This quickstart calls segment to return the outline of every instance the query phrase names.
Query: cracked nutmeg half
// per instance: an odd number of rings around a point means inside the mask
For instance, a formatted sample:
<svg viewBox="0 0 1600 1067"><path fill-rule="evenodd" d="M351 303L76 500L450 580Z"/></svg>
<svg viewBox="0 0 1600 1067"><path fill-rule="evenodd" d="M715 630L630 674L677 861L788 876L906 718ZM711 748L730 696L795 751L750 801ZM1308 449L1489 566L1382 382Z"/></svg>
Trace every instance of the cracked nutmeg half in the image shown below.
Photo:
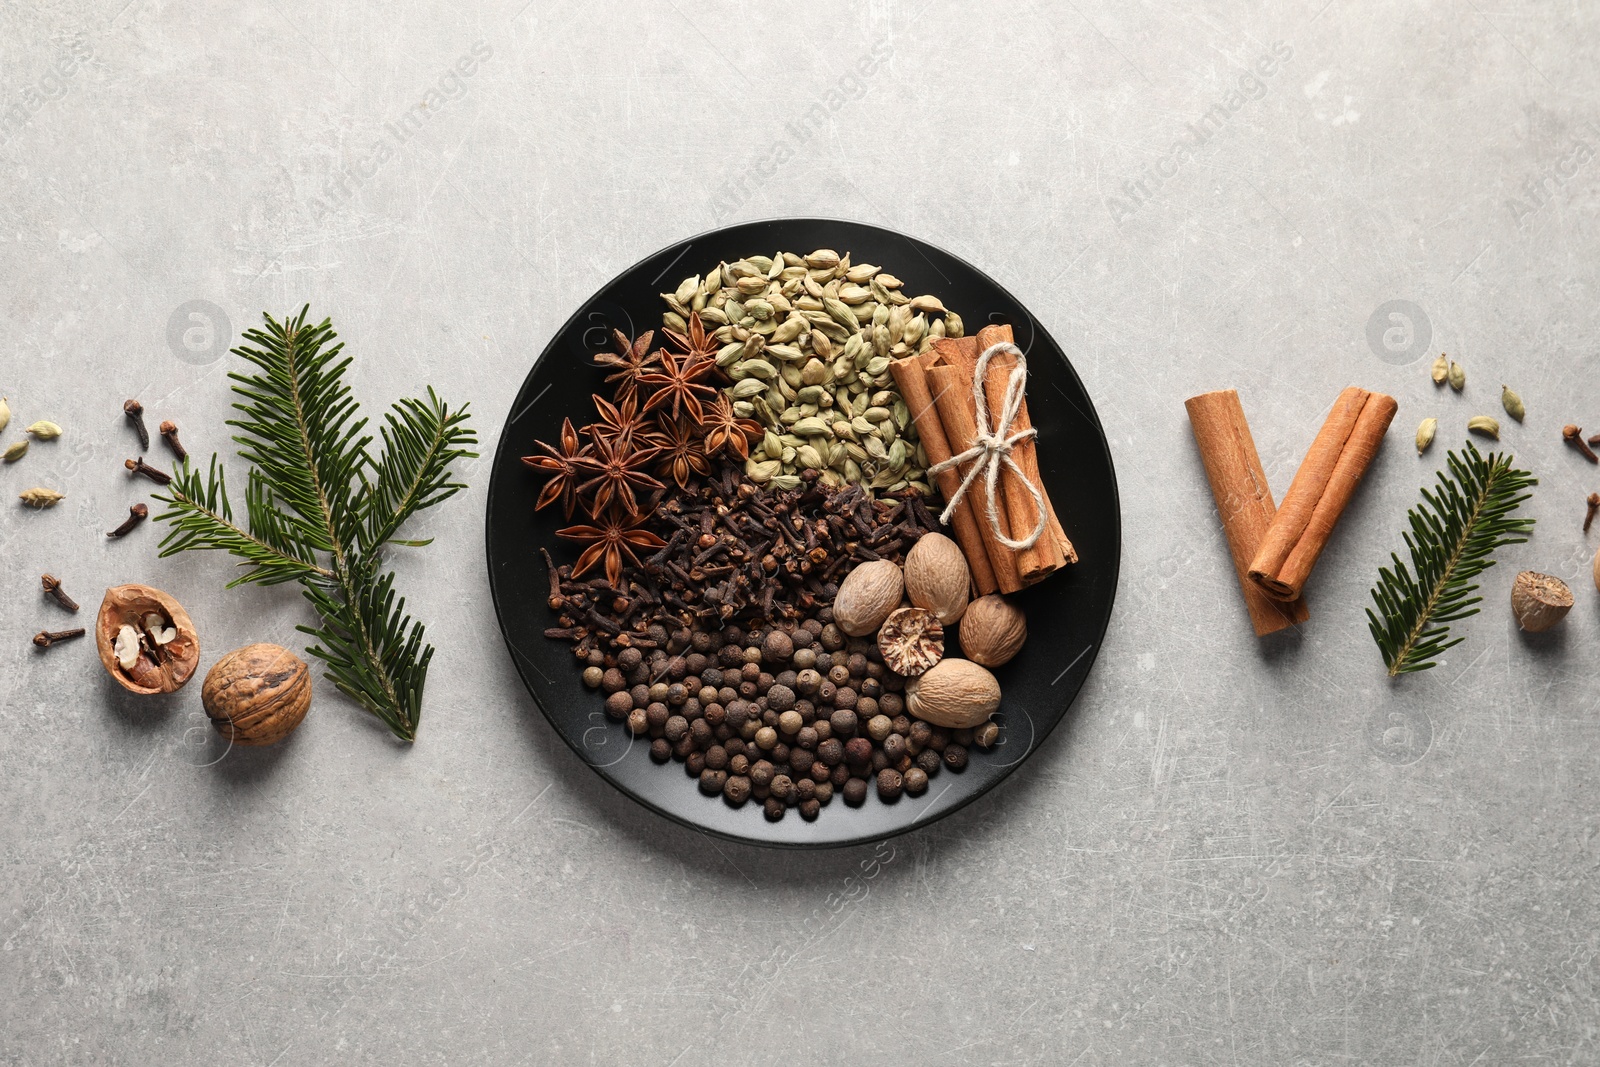
<svg viewBox="0 0 1600 1067"><path fill-rule="evenodd" d="M934 612L919 607L897 609L889 615L879 630L877 643L885 665L897 673L908 678L923 674L940 661L944 653L943 626Z"/></svg>
<svg viewBox="0 0 1600 1067"><path fill-rule="evenodd" d="M108 588L97 618L95 632L100 659L107 672L122 686L132 692L144 695L176 692L194 675L200 658L200 644L194 624L182 606L168 594L148 586L132 584Z"/></svg>

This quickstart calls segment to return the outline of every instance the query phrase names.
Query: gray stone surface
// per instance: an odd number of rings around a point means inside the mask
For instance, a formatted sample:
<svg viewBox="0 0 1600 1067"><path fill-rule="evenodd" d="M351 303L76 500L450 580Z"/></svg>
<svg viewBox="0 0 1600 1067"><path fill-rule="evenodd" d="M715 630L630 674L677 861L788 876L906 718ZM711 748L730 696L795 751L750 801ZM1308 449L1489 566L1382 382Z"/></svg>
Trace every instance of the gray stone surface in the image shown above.
<svg viewBox="0 0 1600 1067"><path fill-rule="evenodd" d="M0 507L8 633L0 651L0 1061L17 1064L604 1063L1577 1063L1596 1063L1596 605L1579 518L1600 476L1559 444L1561 422L1600 422L1595 360L1599 26L1593 4L1059 4L493 4L469 7L65 1L0 8L0 384L22 423L50 416L69 433L0 473L5 495L41 483L69 493L52 512ZM970 258L1015 291L1062 342L1096 398L1120 470L1126 538L1122 586L1108 641L1071 721L1001 789L954 818L877 848L782 856L710 841L638 810L573 758L522 692L495 629L481 560L483 483L425 520L438 545L404 558L402 581L439 648L420 742L405 752L320 682L314 713L288 746L215 758L194 686L170 701L127 700L101 675L88 643L36 655L27 635L66 620L36 589L49 569L92 608L105 584L145 579L187 602L212 654L255 639L294 643L307 610L292 590L223 592L223 558L154 559L155 530L109 544L103 535L132 502L119 402L136 394L202 451L225 445L226 366L185 303L215 304L233 331L308 301L351 343L357 395L376 405L434 384L472 404L489 447L530 360L587 293L654 248L722 222L791 214L844 216L896 227ZM1408 441L1422 415L1439 414L1452 447L1470 414L1495 411L1501 380L1520 389L1530 414L1506 442L1539 476L1536 535L1486 577L1487 608L1440 669L1397 685L1384 678L1362 616L1367 589L1443 450L1419 462ZM1264 643L1250 636L1180 402L1195 391L1237 386L1280 494L1338 388L1355 381L1401 399L1394 433L1314 576L1304 633ZM1568 577L1580 602L1561 632L1519 637L1505 604L1512 574L1526 566ZM1444 349L1469 369L1463 398L1435 393L1420 358ZM1410 322L1373 316L1390 300L1411 301ZM1217 104L1205 142L1174 150ZM446 76L478 47L472 76Z"/></svg>

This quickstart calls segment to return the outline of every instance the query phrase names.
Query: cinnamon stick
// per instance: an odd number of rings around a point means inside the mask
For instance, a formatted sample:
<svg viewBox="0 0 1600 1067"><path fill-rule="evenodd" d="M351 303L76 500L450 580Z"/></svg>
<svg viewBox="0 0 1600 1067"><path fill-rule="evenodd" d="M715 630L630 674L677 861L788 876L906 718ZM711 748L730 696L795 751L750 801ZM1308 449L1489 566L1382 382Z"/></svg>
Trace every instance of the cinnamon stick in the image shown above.
<svg viewBox="0 0 1600 1067"><path fill-rule="evenodd" d="M953 455L927 383L924 366L934 358L931 349L929 354L908 357L891 362L890 370L909 409L929 466L943 462ZM964 496L953 512L950 523L954 537L966 558L974 587L979 596L997 592L998 586L974 512L972 499ZM935 475L936 484L946 500L952 499L960 483L961 475L952 468Z"/></svg>
<svg viewBox="0 0 1600 1067"><path fill-rule="evenodd" d="M1306 621L1310 614L1302 597L1286 603L1272 598L1249 578L1249 567L1277 510L1236 391L1231 389L1200 394L1185 401L1191 425L1224 530L1237 577L1255 634L1260 637Z"/></svg>
<svg viewBox="0 0 1600 1067"><path fill-rule="evenodd" d="M977 432L971 373L958 366L936 365L927 368L925 375L952 453L957 455L971 447ZM1024 584L1020 576L1017 553L1001 544L988 517L989 496L981 474L969 486L966 496L974 500L974 512L980 534L1000 592L1011 593L1020 590ZM962 465L960 473L963 478L978 461L974 460Z"/></svg>
<svg viewBox="0 0 1600 1067"><path fill-rule="evenodd" d="M1398 406L1394 398L1355 387L1343 390L1300 466L1248 569L1251 579L1277 600L1297 599L1333 529L1378 448Z"/></svg>
<svg viewBox="0 0 1600 1067"><path fill-rule="evenodd" d="M1019 569L1023 582L1032 584L1068 563L1078 562L1076 552L1061 526L1043 481L1037 458L1036 440L1030 438L1017 444L1010 453L1027 479L1039 490L1042 499L1045 524L1038 543L1020 553ZM999 481L1004 490L1009 537L1015 540L1030 532L1038 519L1037 506L1027 487L1019 482L1015 472L1004 469ZM990 359L985 372L985 396L991 428L998 428L1008 382L1017 359L1010 352L1000 352ZM983 327L977 335L976 349L979 354L996 344L1013 342L1013 330L1008 324ZM1010 433L1021 432L1032 427L1025 398L1010 427Z"/></svg>

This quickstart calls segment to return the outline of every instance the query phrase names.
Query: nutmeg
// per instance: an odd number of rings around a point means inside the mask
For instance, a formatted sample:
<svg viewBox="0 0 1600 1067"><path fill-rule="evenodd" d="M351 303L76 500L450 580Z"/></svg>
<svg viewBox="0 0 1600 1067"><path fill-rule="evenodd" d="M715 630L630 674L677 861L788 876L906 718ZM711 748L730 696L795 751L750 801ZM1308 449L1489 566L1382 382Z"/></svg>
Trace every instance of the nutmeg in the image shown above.
<svg viewBox="0 0 1600 1067"><path fill-rule="evenodd" d="M165 592L144 585L130 584L108 588L97 616L95 631L99 656L106 671L124 688L141 695L175 692L186 684L198 667L201 646L193 622L179 603Z"/></svg>
<svg viewBox="0 0 1600 1067"><path fill-rule="evenodd" d="M943 625L951 625L960 619L967 607L971 575L964 555L956 542L940 533L928 532L920 537L907 554L904 565L905 590L913 605L933 612Z"/></svg>
<svg viewBox="0 0 1600 1067"><path fill-rule="evenodd" d="M888 560L875 560L860 564L850 571L838 589L833 605L835 623L846 635L860 637L875 633L890 613L899 605L904 587L900 567Z"/></svg>
<svg viewBox="0 0 1600 1067"><path fill-rule="evenodd" d="M906 686L907 709L911 715L937 726L954 729L975 727L988 719L998 708L1001 696L998 681L986 668L967 660L946 658L924 673L909 680Z"/></svg>
<svg viewBox="0 0 1600 1067"><path fill-rule="evenodd" d="M959 634L962 652L970 659L987 667L996 667L1010 661L1019 652L1027 637L1026 617L1022 609L998 594L991 594L980 598L969 605L961 620Z"/></svg>
<svg viewBox="0 0 1600 1067"><path fill-rule="evenodd" d="M233 651L221 658L208 673L202 687L202 705L219 733L234 744L255 746L273 744L283 739L299 725L310 706L311 692L310 672L305 662L288 650L269 643L255 643Z"/></svg>
<svg viewBox="0 0 1600 1067"><path fill-rule="evenodd" d="M916 607L905 607L892 612L881 626L877 638L877 644L885 666L899 675L909 678L924 673L940 661L944 652L943 627L935 614L927 609Z"/></svg>
<svg viewBox="0 0 1600 1067"><path fill-rule="evenodd" d="M1574 602L1570 588L1560 579L1555 576L1524 570L1515 577L1511 595L1513 611L1520 627L1526 631L1536 633L1545 631L1556 625L1568 613Z"/></svg>

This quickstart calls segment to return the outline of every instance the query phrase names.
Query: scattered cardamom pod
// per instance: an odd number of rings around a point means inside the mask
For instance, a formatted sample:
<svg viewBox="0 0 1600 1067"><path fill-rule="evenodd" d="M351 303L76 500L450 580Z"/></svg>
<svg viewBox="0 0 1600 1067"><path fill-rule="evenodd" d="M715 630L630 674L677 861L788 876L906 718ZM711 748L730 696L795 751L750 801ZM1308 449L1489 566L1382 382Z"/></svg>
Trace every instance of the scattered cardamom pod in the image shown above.
<svg viewBox="0 0 1600 1067"><path fill-rule="evenodd" d="M39 487L26 490L19 494L19 498L25 505L40 509L50 507L64 498L64 494L48 489Z"/></svg>
<svg viewBox="0 0 1600 1067"><path fill-rule="evenodd" d="M13 443L5 449L2 457L5 463L12 463L21 459L28 452L29 444L27 438Z"/></svg>
<svg viewBox="0 0 1600 1067"><path fill-rule="evenodd" d="M1470 418L1467 425L1468 431L1495 440L1499 440L1499 424L1497 420L1489 416L1480 415Z"/></svg>
<svg viewBox="0 0 1600 1067"><path fill-rule="evenodd" d="M1464 388L1466 378L1464 370L1458 362L1449 361L1448 380L1450 386L1454 391L1459 392Z"/></svg>
<svg viewBox="0 0 1600 1067"><path fill-rule="evenodd" d="M1525 406L1519 395L1503 383L1502 388L1502 404L1507 414L1520 423L1525 418Z"/></svg>
<svg viewBox="0 0 1600 1067"><path fill-rule="evenodd" d="M1431 370L1431 378L1435 385L1444 385L1449 375L1450 362L1446 354L1442 353L1433 363Z"/></svg>
<svg viewBox="0 0 1600 1067"><path fill-rule="evenodd" d="M1425 452L1432 444L1436 436L1438 422L1437 418L1430 417L1423 419L1416 433L1416 446L1419 454Z"/></svg>
<svg viewBox="0 0 1600 1067"><path fill-rule="evenodd" d="M8 424L11 414L8 402L6 398L0 397L0 431L4 430Z"/></svg>
<svg viewBox="0 0 1600 1067"><path fill-rule="evenodd" d="M60 437L63 431L60 426L47 420L39 420L27 427L25 432L41 440L50 440Z"/></svg>

